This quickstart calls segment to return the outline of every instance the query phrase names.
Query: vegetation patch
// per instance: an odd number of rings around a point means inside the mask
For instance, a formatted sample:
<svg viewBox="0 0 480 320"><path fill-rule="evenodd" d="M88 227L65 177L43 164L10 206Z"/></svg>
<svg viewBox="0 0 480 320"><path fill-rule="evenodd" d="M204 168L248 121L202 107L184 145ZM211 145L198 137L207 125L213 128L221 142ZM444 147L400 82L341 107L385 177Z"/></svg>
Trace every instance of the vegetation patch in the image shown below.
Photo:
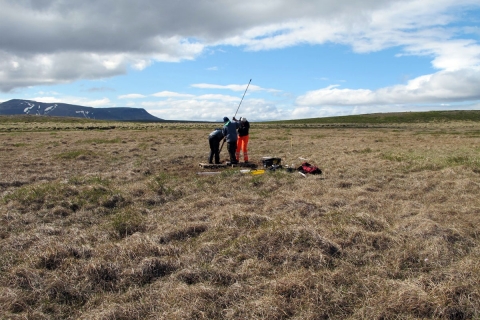
<svg viewBox="0 0 480 320"><path fill-rule="evenodd" d="M137 232L144 232L147 228L144 217L140 213L136 211L132 208L128 208L114 215L112 218L111 224L114 232L118 237L123 238L133 234Z"/></svg>
<svg viewBox="0 0 480 320"><path fill-rule="evenodd" d="M96 153L90 150L71 150L73 151L69 151L58 154L56 156L57 159L70 160L76 159L79 160L83 160L91 158L97 157Z"/></svg>
<svg viewBox="0 0 480 320"><path fill-rule="evenodd" d="M159 278L167 276L176 271L178 267L171 263L163 261L158 258L145 258L139 265L135 273L137 278L136 281L143 285L148 284L153 282Z"/></svg>
<svg viewBox="0 0 480 320"><path fill-rule="evenodd" d="M206 225L194 225L192 226L187 226L187 227L176 230L174 230L160 237L159 242L162 243L167 243L171 241L181 241L196 237L205 232L209 229Z"/></svg>
<svg viewBox="0 0 480 320"><path fill-rule="evenodd" d="M91 175L89 176L73 176L68 179L68 183L79 186L80 185L95 185L110 186L113 182L109 179L100 175Z"/></svg>
<svg viewBox="0 0 480 320"><path fill-rule="evenodd" d="M480 250L480 197L479 168L480 124L475 121L422 121L416 122L364 124L334 123L251 123L252 140L249 146L249 161L262 168L262 157L281 157L282 165L297 168L304 160L322 169L323 175L304 175L283 169L259 171L255 174L240 172L242 168L204 169L197 164L207 160L209 149L206 137L212 128L212 123L127 123L11 122L0 124L0 130L12 129L12 133L3 134L0 191L0 305L2 319L368 319L478 319L480 315ZM101 131L85 127L110 127L108 137ZM178 135L179 129L188 132L190 139ZM225 161L229 158L223 149L220 160Z"/></svg>
<svg viewBox="0 0 480 320"><path fill-rule="evenodd" d="M94 138L96 139L91 139L79 141L78 140L77 144L112 144L121 143L122 140L119 138L108 139L98 138Z"/></svg>
<svg viewBox="0 0 480 320"><path fill-rule="evenodd" d="M53 208L54 203L62 199L62 194L68 194L70 189L64 187L64 186L54 182L50 183L45 183L37 185L29 185L23 186L17 189L11 193L2 198L4 203L8 203L12 201L16 201L24 206L30 206L34 208L39 208L46 204L50 204Z"/></svg>
<svg viewBox="0 0 480 320"><path fill-rule="evenodd" d="M452 154L447 155L443 154L428 152L414 151L416 152L408 152L400 153L390 152L381 154L381 158L391 161L403 163L407 170L417 171L426 170L440 170L448 167L465 166L475 169L480 167L480 156L477 154L465 153L462 151L457 151Z"/></svg>
<svg viewBox="0 0 480 320"><path fill-rule="evenodd" d="M27 145L26 143L14 143L16 144L12 144L11 146L16 147L16 148L28 146Z"/></svg>

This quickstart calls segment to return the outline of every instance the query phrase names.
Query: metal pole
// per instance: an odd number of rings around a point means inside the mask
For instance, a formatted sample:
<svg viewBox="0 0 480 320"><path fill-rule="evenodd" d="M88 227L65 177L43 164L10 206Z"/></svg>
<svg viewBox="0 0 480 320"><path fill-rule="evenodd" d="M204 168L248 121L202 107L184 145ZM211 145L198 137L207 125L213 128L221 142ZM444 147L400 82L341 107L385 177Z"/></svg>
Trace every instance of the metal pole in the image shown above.
<svg viewBox="0 0 480 320"><path fill-rule="evenodd" d="M239 104L239 106L238 106L234 116L232 117L235 118L242 102L247 91L252 79L250 79L249 83L248 83L245 91ZM225 142L225 140L223 140L222 144L219 150L219 154L220 153L222 149Z"/></svg>
<svg viewBox="0 0 480 320"><path fill-rule="evenodd" d="M242 102L247 91L252 79L250 79L250 80L243 95L238 107L235 113L234 117L236 117L238 111Z"/></svg>

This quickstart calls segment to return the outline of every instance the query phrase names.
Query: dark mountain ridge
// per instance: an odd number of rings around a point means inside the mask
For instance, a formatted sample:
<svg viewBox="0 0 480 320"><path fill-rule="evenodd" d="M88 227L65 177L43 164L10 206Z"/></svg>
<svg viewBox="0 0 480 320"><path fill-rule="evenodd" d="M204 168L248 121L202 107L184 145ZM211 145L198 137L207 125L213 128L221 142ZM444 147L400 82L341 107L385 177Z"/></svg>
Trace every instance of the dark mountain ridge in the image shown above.
<svg viewBox="0 0 480 320"><path fill-rule="evenodd" d="M163 119L154 116L148 113L145 109L139 108L120 107L102 108L97 108L61 103L45 103L29 100L13 99L0 104L0 115L34 115L47 116L84 118L100 120L123 121L163 121Z"/></svg>

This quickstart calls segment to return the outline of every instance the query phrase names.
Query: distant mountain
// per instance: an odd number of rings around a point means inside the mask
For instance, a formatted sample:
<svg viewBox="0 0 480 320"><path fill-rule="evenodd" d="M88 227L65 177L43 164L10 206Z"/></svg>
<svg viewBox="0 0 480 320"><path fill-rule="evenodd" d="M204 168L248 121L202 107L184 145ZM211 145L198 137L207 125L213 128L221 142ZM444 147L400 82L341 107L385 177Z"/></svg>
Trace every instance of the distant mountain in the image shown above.
<svg viewBox="0 0 480 320"><path fill-rule="evenodd" d="M96 108L60 103L45 103L28 100L14 99L1 103L0 104L0 115L24 115L22 114L49 116L64 117L70 117L85 118L101 120L126 121L162 121L163 119L158 118L148 113L145 109L137 108L118 107L106 108Z"/></svg>

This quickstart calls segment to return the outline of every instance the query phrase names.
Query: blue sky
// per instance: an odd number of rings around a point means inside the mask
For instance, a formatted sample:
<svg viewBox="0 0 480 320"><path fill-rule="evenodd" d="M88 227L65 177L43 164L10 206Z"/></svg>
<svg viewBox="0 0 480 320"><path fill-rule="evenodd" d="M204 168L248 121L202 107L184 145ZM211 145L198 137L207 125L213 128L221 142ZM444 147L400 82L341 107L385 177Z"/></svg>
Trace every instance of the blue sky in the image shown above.
<svg viewBox="0 0 480 320"><path fill-rule="evenodd" d="M383 112L461 109L480 109L480 3L476 0L367 0L361 1L305 0L233 1L229 0L167 1L143 0L86 0L76 3L64 0L21 1L0 0L0 101L18 98L47 102L62 102L102 108L115 107L139 107L162 119L219 121L225 116L233 116L251 79L238 113L251 121L291 119Z"/></svg>

